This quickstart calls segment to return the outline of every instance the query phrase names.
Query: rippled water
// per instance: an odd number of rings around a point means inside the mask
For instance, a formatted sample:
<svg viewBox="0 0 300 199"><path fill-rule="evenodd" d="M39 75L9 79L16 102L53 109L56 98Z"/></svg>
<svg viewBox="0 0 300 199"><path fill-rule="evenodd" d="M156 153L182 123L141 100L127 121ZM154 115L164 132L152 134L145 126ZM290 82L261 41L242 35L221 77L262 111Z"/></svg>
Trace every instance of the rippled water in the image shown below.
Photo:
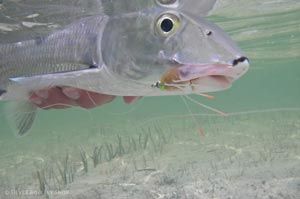
<svg viewBox="0 0 300 199"><path fill-rule="evenodd" d="M111 103L93 110L84 110L77 108L61 111L40 111L39 116L30 134L24 138L18 139L12 134L5 120L5 114L1 106L0 135L0 198L151 198L246 198L299 198L300 194L300 39L300 1L276 0L258 1L234 0L232 1L219 1L216 7L208 18L224 28L239 44L251 61L251 70L229 90L215 93L216 99L210 100L195 96L191 96L207 105L217 108L232 115L228 117L218 116L190 102L191 114L180 97L154 97L144 98L130 106L126 105L119 99ZM202 132L198 132L197 123L201 126Z"/></svg>

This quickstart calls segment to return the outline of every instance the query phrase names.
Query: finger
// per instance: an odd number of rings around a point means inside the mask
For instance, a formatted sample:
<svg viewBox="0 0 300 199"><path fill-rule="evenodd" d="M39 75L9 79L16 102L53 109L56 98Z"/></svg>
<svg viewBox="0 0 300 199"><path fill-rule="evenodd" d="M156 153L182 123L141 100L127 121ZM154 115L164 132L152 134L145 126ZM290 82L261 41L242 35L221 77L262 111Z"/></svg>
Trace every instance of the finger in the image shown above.
<svg viewBox="0 0 300 199"><path fill-rule="evenodd" d="M115 97L116 96L102 94L88 91L69 87L66 87L62 89L62 90L65 95L71 98L75 101L76 105L80 106L80 107L88 109L96 107L107 103L112 101Z"/></svg>
<svg viewBox="0 0 300 199"><path fill-rule="evenodd" d="M124 95L123 100L126 104L130 104L141 98L140 96L125 96Z"/></svg>
<svg viewBox="0 0 300 199"><path fill-rule="evenodd" d="M66 96L63 94L61 89L56 87L52 87L54 88L44 89L40 90L32 93L29 99L37 106L43 109L62 109L69 108L76 105L76 103L74 100L70 99Z"/></svg>

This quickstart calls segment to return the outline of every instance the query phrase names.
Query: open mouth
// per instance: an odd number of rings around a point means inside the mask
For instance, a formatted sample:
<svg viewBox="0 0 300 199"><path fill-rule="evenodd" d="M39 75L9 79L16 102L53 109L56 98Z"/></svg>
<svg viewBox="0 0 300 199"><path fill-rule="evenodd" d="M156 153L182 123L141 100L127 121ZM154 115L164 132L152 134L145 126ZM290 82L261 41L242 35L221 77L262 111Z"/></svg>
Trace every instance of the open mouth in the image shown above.
<svg viewBox="0 0 300 199"><path fill-rule="evenodd" d="M205 64L194 65L188 64L181 64L176 67L170 69L165 72L161 77L160 81L166 90L185 90L187 87L198 93L199 92L209 92L223 90L231 87L232 82L242 76L247 70L249 66L249 60L245 57L241 57L241 58L234 60L232 64L223 64L219 63Z"/></svg>

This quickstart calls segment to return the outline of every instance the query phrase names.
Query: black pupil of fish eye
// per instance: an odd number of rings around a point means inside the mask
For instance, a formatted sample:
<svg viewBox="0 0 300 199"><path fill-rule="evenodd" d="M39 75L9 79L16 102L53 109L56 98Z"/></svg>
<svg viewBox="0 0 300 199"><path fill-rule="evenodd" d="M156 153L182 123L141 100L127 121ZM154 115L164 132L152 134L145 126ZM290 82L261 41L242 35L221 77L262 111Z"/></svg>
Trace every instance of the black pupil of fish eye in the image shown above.
<svg viewBox="0 0 300 199"><path fill-rule="evenodd" d="M170 32L173 28L174 26L173 21L170 19L167 18L165 19L161 22L161 29L166 33Z"/></svg>

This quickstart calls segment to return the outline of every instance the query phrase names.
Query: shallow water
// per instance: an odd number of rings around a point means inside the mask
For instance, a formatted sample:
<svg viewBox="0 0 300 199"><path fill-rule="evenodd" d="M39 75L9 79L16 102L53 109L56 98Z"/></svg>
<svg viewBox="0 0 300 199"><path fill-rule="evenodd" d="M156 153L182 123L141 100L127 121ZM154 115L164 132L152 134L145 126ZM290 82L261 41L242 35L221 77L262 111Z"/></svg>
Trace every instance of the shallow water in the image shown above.
<svg viewBox="0 0 300 199"><path fill-rule="evenodd" d="M0 198L118 198L189 198L232 198L299 198L300 194L300 59L300 3L296 1L260 1L220 1L217 7L209 18L225 29L239 44L251 61L251 67L248 73L234 84L232 88L222 92L214 93L217 99L211 100L196 96L191 96L196 100L230 114L228 117L219 116L188 101L192 114L188 110L181 97L154 97L144 98L131 105L125 105L120 98L111 103L93 110L84 110L77 108L60 111L40 111L33 128L28 136L18 139L12 133L5 119L4 104L1 104L0 137ZM197 131L197 122L201 127L203 134Z"/></svg>

